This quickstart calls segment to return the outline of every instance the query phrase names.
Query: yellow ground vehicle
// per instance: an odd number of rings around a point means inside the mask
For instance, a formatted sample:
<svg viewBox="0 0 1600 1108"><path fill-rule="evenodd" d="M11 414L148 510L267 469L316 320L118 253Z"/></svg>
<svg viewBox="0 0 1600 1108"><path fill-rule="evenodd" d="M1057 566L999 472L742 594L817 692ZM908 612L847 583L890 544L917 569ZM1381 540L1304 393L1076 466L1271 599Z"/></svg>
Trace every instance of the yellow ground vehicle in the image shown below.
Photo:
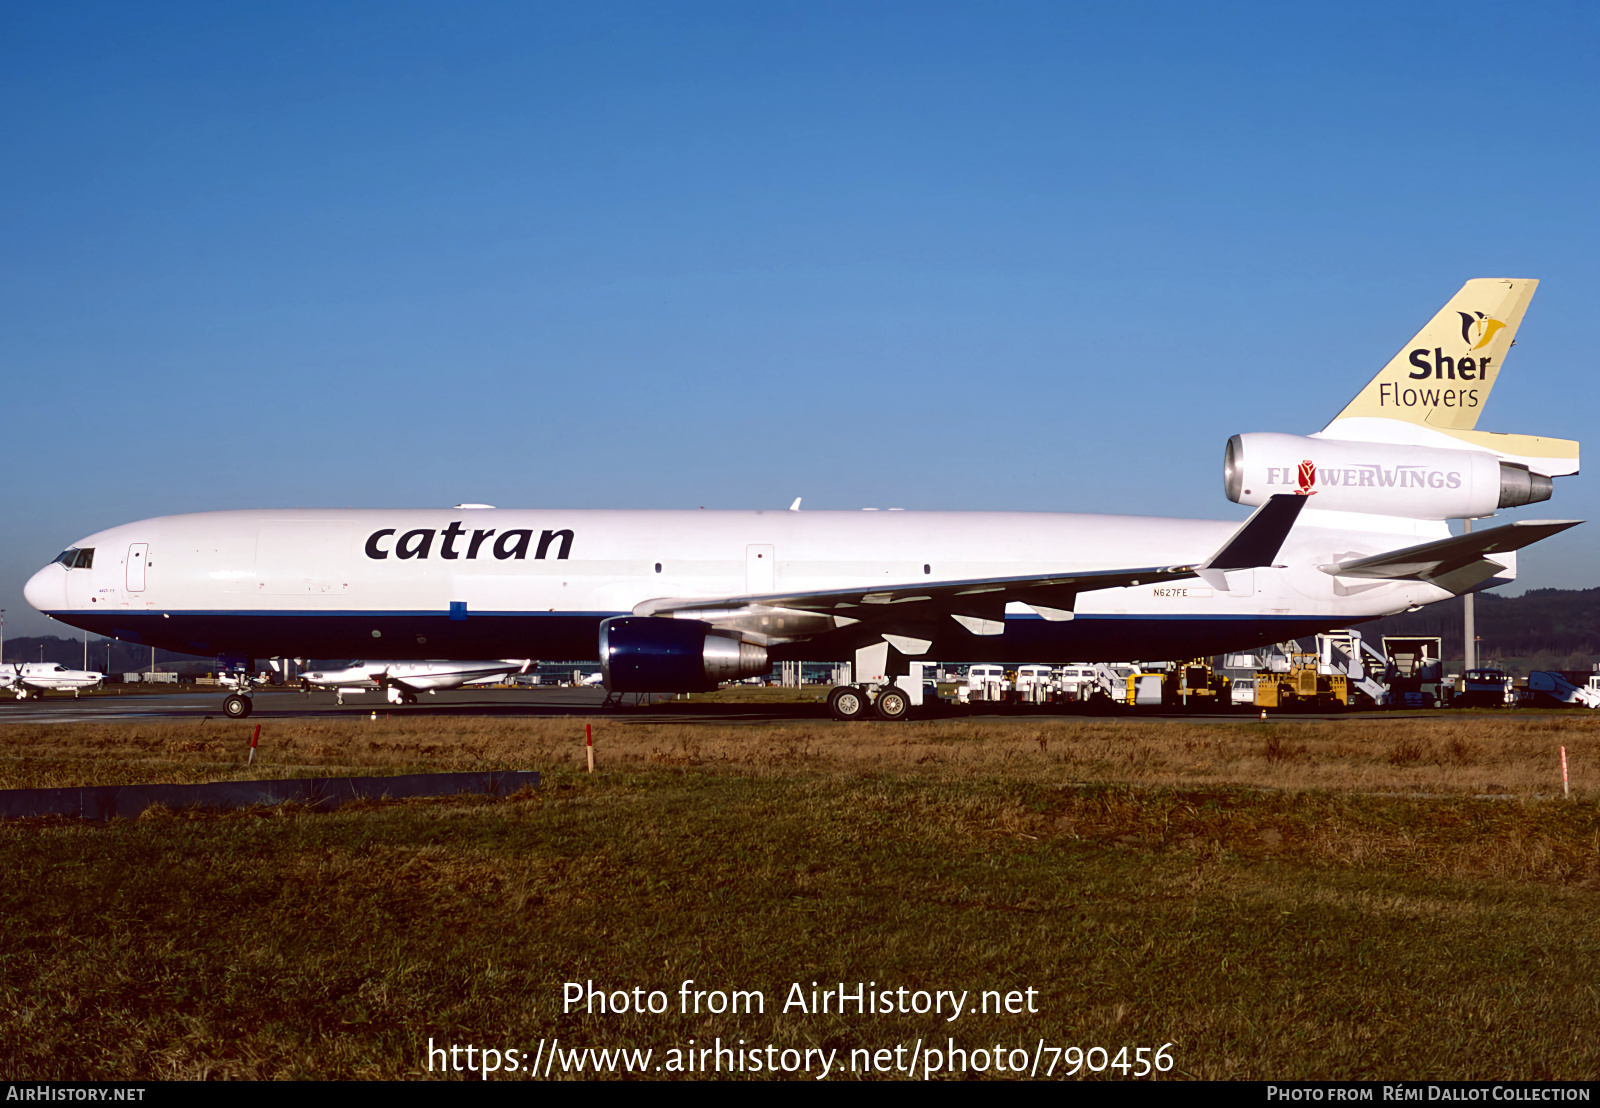
<svg viewBox="0 0 1600 1108"><path fill-rule="evenodd" d="M1350 705L1352 692L1348 677L1342 674L1322 674L1318 653L1289 653L1287 672L1259 671L1256 676L1255 705L1259 708L1294 709L1343 709Z"/></svg>
<svg viewBox="0 0 1600 1108"><path fill-rule="evenodd" d="M1175 663L1168 674L1168 679L1164 687L1164 696L1169 704L1200 710L1226 710L1231 707L1231 682L1226 676L1216 673L1206 659L1191 659Z"/></svg>
<svg viewBox="0 0 1600 1108"><path fill-rule="evenodd" d="M1203 710L1224 710L1230 707L1230 683L1228 678L1215 672L1205 659L1190 659L1151 667L1148 672L1131 674L1127 678L1126 702L1130 705Z"/></svg>

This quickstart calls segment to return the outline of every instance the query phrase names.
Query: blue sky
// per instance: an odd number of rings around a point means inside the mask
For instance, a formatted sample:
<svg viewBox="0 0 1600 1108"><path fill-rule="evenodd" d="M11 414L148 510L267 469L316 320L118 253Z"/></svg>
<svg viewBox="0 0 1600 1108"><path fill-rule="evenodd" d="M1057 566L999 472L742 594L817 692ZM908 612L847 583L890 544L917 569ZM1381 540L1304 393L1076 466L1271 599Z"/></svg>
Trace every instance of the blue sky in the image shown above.
<svg viewBox="0 0 1600 1108"><path fill-rule="evenodd" d="M1236 431L1317 431L1468 277L1536 277L1543 281L1479 428L1587 439L1595 418L1600 9L1582 4L1183 5L690 3L11 4L0 37L2 419L11 467L1 486L0 599L10 634L68 633L30 610L20 593L28 574L82 534L147 516L231 507L451 505L610 507L863 507L1080 510L1240 519L1221 491L1221 448ZM1526 551L1517 588L1600 586L1593 523ZM1594 479L1575 476L1522 518L1600 516Z"/></svg>

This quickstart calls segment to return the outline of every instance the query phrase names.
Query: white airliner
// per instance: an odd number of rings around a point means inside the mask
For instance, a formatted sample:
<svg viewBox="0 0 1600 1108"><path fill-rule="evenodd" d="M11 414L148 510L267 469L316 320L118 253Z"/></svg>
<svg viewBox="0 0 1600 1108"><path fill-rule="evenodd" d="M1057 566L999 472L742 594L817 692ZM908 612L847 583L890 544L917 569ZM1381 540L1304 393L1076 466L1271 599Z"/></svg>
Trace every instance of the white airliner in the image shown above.
<svg viewBox="0 0 1600 1108"><path fill-rule="evenodd" d="M100 685L104 679L104 673L70 669L59 663L42 663L8 663L0 668L0 688L9 689L19 700L42 695L49 691L71 690L76 697L83 688Z"/></svg>
<svg viewBox="0 0 1600 1108"><path fill-rule="evenodd" d="M29 580L25 596L39 610L82 629L179 651L249 658L288 656L484 657L601 658L606 687L613 692L695 691L766 671L777 660L854 660L856 683L833 691L835 715L903 716L915 694L903 676L914 658L1050 662L1189 657L1237 651L1379 617L1512 580L1516 551L1577 521L1521 521L1451 537L1448 523L1550 498L1553 478L1578 472L1578 442L1474 430L1537 282L1519 279L1470 280L1319 434L1237 434L1225 449L1224 487L1231 500L1260 508L1242 527L1227 522L1024 512L901 512L500 510L476 505L451 509L235 511L160 517L84 537ZM232 715L249 714L248 686L225 704Z"/></svg>
<svg viewBox="0 0 1600 1108"><path fill-rule="evenodd" d="M344 668L308 671L298 675L303 685L336 690L341 705L346 692L363 692L369 689L383 689L390 704L415 704L419 694L459 688L467 685L494 681L512 673L527 671L532 658L481 661L407 660L358 661Z"/></svg>

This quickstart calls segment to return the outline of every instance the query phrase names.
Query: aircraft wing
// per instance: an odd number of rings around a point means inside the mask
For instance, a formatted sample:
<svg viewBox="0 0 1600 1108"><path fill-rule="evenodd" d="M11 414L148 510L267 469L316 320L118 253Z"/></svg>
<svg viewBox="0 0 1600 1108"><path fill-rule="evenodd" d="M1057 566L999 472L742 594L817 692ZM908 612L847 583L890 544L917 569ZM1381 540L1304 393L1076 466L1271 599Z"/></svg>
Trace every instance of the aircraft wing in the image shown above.
<svg viewBox="0 0 1600 1108"><path fill-rule="evenodd" d="M1463 593L1507 568L1506 564L1492 559L1495 553L1508 553L1577 525L1584 521L1517 521L1512 523L1384 553L1320 566L1322 572L1338 576L1382 580L1409 580L1430 583L1457 593Z"/></svg>
<svg viewBox="0 0 1600 1108"><path fill-rule="evenodd" d="M1308 498L1295 495L1271 496L1207 561L1187 565L1135 567L1053 573L1025 576L929 582L715 598L664 598L643 602L632 609L635 616L690 616L733 628L747 629L741 614L757 609L807 613L833 618L809 626L803 618L788 638L804 638L836 626L879 619L947 615L976 635L1001 634L1006 604L1022 602L1047 620L1070 620L1077 595L1082 592L1201 577L1220 581L1225 571L1270 565Z"/></svg>

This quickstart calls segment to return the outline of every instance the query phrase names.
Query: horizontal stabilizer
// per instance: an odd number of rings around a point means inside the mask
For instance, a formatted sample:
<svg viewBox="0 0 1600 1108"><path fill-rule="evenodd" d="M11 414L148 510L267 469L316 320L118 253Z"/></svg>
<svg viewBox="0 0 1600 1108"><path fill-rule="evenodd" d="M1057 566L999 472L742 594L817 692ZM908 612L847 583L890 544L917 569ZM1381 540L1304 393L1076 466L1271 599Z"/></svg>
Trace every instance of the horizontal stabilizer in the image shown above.
<svg viewBox="0 0 1600 1108"><path fill-rule="evenodd" d="M1513 523L1375 555L1319 566L1323 572L1336 576L1380 580L1404 580L1425 582L1462 594L1505 569L1506 563L1494 560L1493 554L1511 552L1577 525L1583 521L1519 521Z"/></svg>

